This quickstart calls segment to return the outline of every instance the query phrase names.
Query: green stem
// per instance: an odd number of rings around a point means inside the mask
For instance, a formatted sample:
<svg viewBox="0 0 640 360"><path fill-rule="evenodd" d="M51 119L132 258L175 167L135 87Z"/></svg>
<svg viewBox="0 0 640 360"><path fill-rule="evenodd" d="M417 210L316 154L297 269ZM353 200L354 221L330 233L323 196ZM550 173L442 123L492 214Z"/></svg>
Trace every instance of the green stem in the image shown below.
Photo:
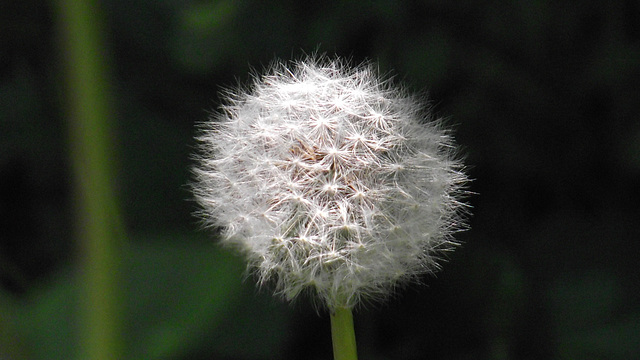
<svg viewBox="0 0 640 360"><path fill-rule="evenodd" d="M331 312L331 327L333 347L334 356L334 360L357 360L357 355L356 342L353 321L353 317L350 309L346 308L338 308Z"/></svg>
<svg viewBox="0 0 640 360"><path fill-rule="evenodd" d="M107 74L107 60L97 0L59 0L55 1L63 49L62 56L66 66L67 94L69 102L69 123L72 163L77 193L78 222L84 291L81 296L82 342L80 358L93 360L122 359L123 342L121 338L122 328L119 283L120 258L124 235L116 201L114 179L114 159L111 128L114 117L111 111L109 81Z"/></svg>

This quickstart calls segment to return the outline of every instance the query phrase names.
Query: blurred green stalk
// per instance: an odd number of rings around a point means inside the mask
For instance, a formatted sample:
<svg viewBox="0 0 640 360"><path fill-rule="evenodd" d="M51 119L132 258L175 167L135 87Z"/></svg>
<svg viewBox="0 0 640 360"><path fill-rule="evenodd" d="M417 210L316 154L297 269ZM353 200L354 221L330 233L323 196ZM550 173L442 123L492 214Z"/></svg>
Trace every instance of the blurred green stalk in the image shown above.
<svg viewBox="0 0 640 360"><path fill-rule="evenodd" d="M78 226L79 230L82 271L84 291L81 295L81 359L121 359L123 346L121 338L122 326L119 286L120 251L124 238L115 196L113 162L110 122L114 120L110 107L110 93L106 62L107 57L101 31L101 19L97 1L85 0L57 0L56 7L63 49L62 54L66 66L67 94L69 102L69 125L74 176L77 190Z"/></svg>

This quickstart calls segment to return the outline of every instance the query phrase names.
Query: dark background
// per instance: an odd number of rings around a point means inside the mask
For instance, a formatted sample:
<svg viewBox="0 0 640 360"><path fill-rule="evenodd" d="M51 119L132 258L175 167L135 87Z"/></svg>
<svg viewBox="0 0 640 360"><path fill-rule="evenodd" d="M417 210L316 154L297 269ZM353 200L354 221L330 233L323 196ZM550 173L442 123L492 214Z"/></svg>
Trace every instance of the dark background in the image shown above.
<svg viewBox="0 0 640 360"><path fill-rule="evenodd" d="M275 58L290 59L315 51L349 57L356 63L369 58L413 91L427 91L437 114L448 119L469 166L472 213L469 231L458 236L465 244L454 252L436 277L424 277L424 285L401 290L389 303L358 308L355 317L360 357L369 359L640 359L640 279L637 262L640 254L640 10L638 1L257 1L112 0L102 2L115 102L117 184L128 235L123 274L127 354L133 359L330 359L331 349L328 314L316 312L305 300L288 306L242 277L243 261L215 244L215 233L200 230L191 213L196 209L188 190L196 124L219 106L219 89L247 82L251 68L260 70ZM0 11L0 358L67 359L76 354L78 275L73 191L63 91L62 54L51 3L35 0L3 0Z"/></svg>

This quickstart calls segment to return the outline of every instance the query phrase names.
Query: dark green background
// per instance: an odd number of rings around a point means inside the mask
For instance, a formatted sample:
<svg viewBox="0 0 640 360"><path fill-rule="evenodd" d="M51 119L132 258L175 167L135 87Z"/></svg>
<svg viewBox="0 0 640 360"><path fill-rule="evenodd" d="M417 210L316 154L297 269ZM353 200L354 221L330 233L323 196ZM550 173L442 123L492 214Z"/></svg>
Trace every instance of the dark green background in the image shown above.
<svg viewBox="0 0 640 360"><path fill-rule="evenodd" d="M289 306L242 278L243 260L216 246L214 233L200 230L191 214L196 208L188 191L195 124L218 107L220 88L247 82L251 68L260 70L275 58L291 59L315 51L349 57L356 63L369 58L413 91L428 92L437 115L446 117L465 156L473 182L471 230L458 237L465 245L455 251L437 277L424 277L425 285L401 290L388 304L363 306L354 315L361 359L640 359L640 273L638 269L640 224L640 4L636 1L251 1L115 0L103 2L116 112L114 161L121 204L129 237L123 264L127 354L132 359L331 359L328 314L315 312L305 300ZM73 193L63 93L62 54L50 2L36 0L2 0L0 12L0 359L69 359L77 349L78 268Z"/></svg>

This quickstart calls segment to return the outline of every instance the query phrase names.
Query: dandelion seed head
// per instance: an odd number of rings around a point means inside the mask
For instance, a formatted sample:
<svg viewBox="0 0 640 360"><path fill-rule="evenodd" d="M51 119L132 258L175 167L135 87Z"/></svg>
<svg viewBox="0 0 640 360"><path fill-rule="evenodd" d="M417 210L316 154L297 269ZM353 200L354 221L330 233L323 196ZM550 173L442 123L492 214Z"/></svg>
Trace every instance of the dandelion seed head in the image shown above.
<svg viewBox="0 0 640 360"><path fill-rule="evenodd" d="M327 308L352 307L364 300L383 300L398 286L416 279L419 275L437 270L442 254L457 245L452 235L464 227L460 214L466 205L460 200L466 180L462 164L455 158L453 141L418 100L378 75L370 63L352 67L342 60L323 57L308 57L296 62L275 64L246 91L229 92L223 110L201 126L200 149L193 188L201 209L200 215L207 225L222 228L222 242L243 250L260 284L271 284L277 293L290 301L309 291Z"/></svg>

